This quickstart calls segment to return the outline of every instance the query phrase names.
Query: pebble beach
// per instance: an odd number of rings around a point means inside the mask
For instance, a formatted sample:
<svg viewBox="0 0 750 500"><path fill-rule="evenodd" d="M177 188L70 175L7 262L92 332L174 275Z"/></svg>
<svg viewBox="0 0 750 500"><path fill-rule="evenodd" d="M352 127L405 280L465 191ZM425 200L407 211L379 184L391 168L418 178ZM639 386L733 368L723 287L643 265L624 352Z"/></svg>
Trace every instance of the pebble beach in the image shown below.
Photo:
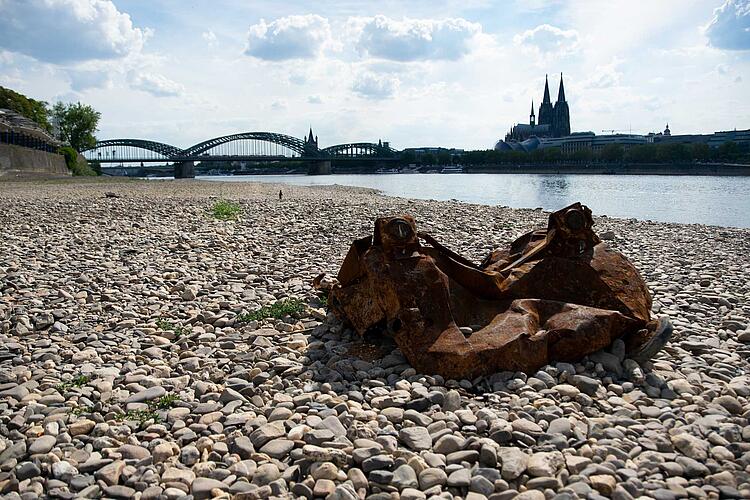
<svg viewBox="0 0 750 500"><path fill-rule="evenodd" d="M449 380L415 371L391 343L366 343L329 314L311 279L322 273L335 275L353 239L371 234L376 216L409 213L442 244L476 262L523 233L547 225L547 211L386 197L371 190L338 186L304 187L273 184L95 179L0 183L0 494L9 499L63 498L208 499L323 498L331 500L465 499L476 500L750 498L750 229L594 217L597 234L635 263L654 294L653 314L667 316L676 328L671 343L651 361L642 365L626 358L621 341L574 364L556 363L531 374L504 372L471 380ZM253 312L287 301L300 301L301 310L279 317L253 318ZM240 206L237 219L220 220L211 211L220 199Z"/></svg>

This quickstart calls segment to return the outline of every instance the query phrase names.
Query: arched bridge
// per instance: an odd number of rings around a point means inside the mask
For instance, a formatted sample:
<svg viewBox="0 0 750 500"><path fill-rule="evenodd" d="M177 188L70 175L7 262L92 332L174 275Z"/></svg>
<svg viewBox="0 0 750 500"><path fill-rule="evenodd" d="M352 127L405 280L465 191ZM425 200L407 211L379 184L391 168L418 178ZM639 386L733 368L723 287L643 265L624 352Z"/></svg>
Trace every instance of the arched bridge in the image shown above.
<svg viewBox="0 0 750 500"><path fill-rule="evenodd" d="M386 157L390 158L397 157L398 152L385 143L385 146L380 140L378 144L370 143L357 143L341 144L328 147L321 150L321 152L324 156L337 159L346 158L379 157Z"/></svg>
<svg viewBox="0 0 750 500"><path fill-rule="evenodd" d="M383 161L397 159L398 151L390 147L387 142L369 143L363 142L336 145L320 149L311 129L309 136L302 139L283 134L267 132L247 132L228 135L207 140L184 149L168 144L143 139L114 139L98 141L95 146L82 152L85 158L90 161L96 161L106 164L183 162L254 161L277 161L290 160L313 161L336 160L374 160Z"/></svg>

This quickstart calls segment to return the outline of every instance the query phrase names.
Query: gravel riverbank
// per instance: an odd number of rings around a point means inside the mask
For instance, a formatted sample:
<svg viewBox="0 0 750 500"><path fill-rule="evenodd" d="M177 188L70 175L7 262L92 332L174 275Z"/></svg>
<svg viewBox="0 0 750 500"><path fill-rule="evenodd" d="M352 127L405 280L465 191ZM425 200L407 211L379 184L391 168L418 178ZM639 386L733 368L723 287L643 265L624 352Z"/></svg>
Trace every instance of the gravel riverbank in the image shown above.
<svg viewBox="0 0 750 500"><path fill-rule="evenodd" d="M450 498L479 499L714 498L750 497L750 230L597 218L595 229L637 265L655 295L654 312L669 316L677 329L672 343L650 363L641 367L623 359L619 344L576 365L557 363L532 375L501 373L482 379L454 381L415 373L398 351L363 344L327 314L310 281L320 272L335 274L353 238L370 234L377 215L406 212L445 245L476 261L523 232L546 224L547 214L541 211L390 198L357 188L283 186L284 201L278 201L278 185L184 181L98 181L0 183L0 490L8 498L220 498L316 497L336 500ZM286 298L299 299L309 307L297 317L249 321L243 314ZM234 200L243 208L237 221L220 221L210 214L218 199Z"/></svg>

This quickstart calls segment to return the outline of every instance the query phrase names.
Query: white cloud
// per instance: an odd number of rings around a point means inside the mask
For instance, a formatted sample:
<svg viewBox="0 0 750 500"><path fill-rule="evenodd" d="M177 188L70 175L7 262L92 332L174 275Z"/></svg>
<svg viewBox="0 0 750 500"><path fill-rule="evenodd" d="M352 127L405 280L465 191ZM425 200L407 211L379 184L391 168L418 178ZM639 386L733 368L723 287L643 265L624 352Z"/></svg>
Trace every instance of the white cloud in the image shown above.
<svg viewBox="0 0 750 500"><path fill-rule="evenodd" d="M124 57L131 53L140 51L151 30L135 28L128 14L119 12L110 0L0 0L0 46L12 51L24 54L45 62L62 63L99 59L111 59Z"/></svg>
<svg viewBox="0 0 750 500"><path fill-rule="evenodd" d="M203 32L201 36L202 36L203 40L210 46L214 46L217 42L217 38L214 32L210 30Z"/></svg>
<svg viewBox="0 0 750 500"><path fill-rule="evenodd" d="M270 109L279 111L281 110L285 110L288 108L288 104L286 100L282 99L278 99L273 101L270 105Z"/></svg>
<svg viewBox="0 0 750 500"><path fill-rule="evenodd" d="M548 24L542 24L530 30L528 30L514 37L514 42L518 45L531 49L544 56L566 55L576 51L579 45L579 35L577 30L564 30Z"/></svg>
<svg viewBox="0 0 750 500"><path fill-rule="evenodd" d="M714 10L714 16L705 29L705 33L709 40L710 45L717 48L731 50L750 50L750 0L726 0L724 4Z"/></svg>
<svg viewBox="0 0 750 500"><path fill-rule="evenodd" d="M583 88L601 89L619 86L621 81L622 73L618 71L617 66L622 63L622 60L615 58L613 61L605 65L597 66L588 79L583 84Z"/></svg>
<svg viewBox="0 0 750 500"><path fill-rule="evenodd" d="M294 71L289 74L288 79L289 83L295 85L303 85L307 83L308 79L306 74L298 71Z"/></svg>
<svg viewBox="0 0 750 500"><path fill-rule="evenodd" d="M311 104L322 104L323 102L321 96L317 95L311 95L307 97L307 102Z"/></svg>
<svg viewBox="0 0 750 500"><path fill-rule="evenodd" d="M457 60L471 51L471 43L474 37L482 31L481 25L461 18L437 20L429 19L413 19L395 20L379 15L369 19L353 19L349 22L354 25L353 31L356 37L356 47L362 53L372 57L400 61L435 60Z"/></svg>
<svg viewBox="0 0 750 500"><path fill-rule="evenodd" d="M309 15L295 15L279 18L269 23L264 20L250 27L248 34L245 54L264 60L279 61L293 59L309 59L316 58L326 48L332 45L331 29L328 20L318 15L307 14Z"/></svg>
<svg viewBox="0 0 750 500"><path fill-rule="evenodd" d="M111 82L109 74L106 70L102 71L97 70L79 69L70 69L66 71L71 81L71 88L75 91L79 92L93 88L105 88L110 86Z"/></svg>
<svg viewBox="0 0 750 500"><path fill-rule="evenodd" d="M180 84L160 74L145 72L141 72L133 70L128 73L128 82L133 89L144 91L156 97L163 97L178 96L184 94L184 87Z"/></svg>
<svg viewBox="0 0 750 500"><path fill-rule="evenodd" d="M13 53L5 50L0 50L0 65L9 65L13 63L14 62L14 58Z"/></svg>
<svg viewBox="0 0 750 500"><path fill-rule="evenodd" d="M359 74L352 83L351 89L360 96L369 99L385 99L393 96L399 88L400 82L397 77L390 75L378 74L367 71Z"/></svg>

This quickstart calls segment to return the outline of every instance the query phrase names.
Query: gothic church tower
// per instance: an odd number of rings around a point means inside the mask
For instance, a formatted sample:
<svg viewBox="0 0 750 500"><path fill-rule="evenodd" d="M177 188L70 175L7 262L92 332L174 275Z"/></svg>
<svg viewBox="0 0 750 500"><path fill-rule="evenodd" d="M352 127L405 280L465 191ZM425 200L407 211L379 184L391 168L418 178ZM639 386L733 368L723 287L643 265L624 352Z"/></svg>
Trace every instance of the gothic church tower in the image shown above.
<svg viewBox="0 0 750 500"><path fill-rule="evenodd" d="M570 125L570 120L569 107L565 97L562 72L559 88L557 101L554 106L553 111L552 128L554 137L562 137L570 135L571 128ZM547 90L545 86L545 96Z"/></svg>
<svg viewBox="0 0 750 500"><path fill-rule="evenodd" d="M553 119L553 107L551 103L548 82L546 74L545 77L545 83L544 94L542 103L539 108L538 123L540 125L552 125Z"/></svg>

